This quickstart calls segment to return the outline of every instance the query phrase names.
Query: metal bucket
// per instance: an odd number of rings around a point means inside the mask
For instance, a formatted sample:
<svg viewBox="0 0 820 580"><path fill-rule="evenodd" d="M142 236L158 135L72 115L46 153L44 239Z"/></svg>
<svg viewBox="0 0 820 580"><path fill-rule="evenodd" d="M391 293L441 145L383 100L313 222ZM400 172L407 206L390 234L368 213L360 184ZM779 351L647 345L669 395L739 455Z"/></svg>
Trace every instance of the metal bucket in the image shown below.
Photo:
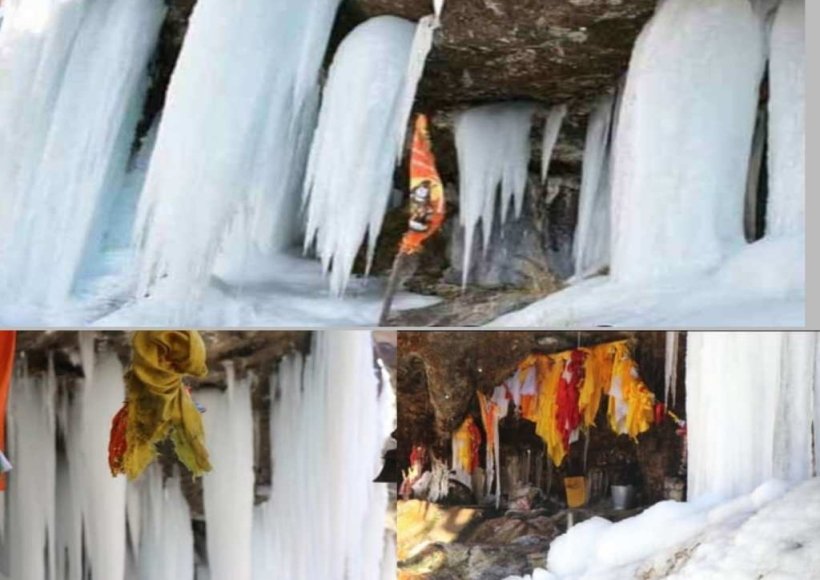
<svg viewBox="0 0 820 580"><path fill-rule="evenodd" d="M635 489L633 485L612 485L611 488L614 509L619 510L629 509L634 505Z"/></svg>

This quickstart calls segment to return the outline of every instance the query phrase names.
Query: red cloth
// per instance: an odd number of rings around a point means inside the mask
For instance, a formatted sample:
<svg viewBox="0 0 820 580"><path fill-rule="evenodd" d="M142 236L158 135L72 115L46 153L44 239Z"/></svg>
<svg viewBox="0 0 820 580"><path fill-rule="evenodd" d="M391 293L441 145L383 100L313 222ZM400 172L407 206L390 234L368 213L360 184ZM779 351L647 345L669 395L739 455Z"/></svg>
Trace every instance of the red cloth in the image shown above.
<svg viewBox="0 0 820 580"><path fill-rule="evenodd" d="M16 339L16 331L0 331L0 451L5 452L5 432L6 410L12 374L14 360ZM4 475L0 473L0 492L6 489L6 483Z"/></svg>
<svg viewBox="0 0 820 580"><path fill-rule="evenodd" d="M110 434L108 455L109 465L113 477L123 471L122 464L123 458L127 449L127 440L126 436L128 420L127 403L118 412L113 419Z"/></svg>
<svg viewBox="0 0 820 580"><path fill-rule="evenodd" d="M584 377L584 364L587 354L580 350L574 350L570 356L559 381L557 396L556 423L560 432L564 446L568 448L571 433L581 425L581 416L578 405L581 384Z"/></svg>

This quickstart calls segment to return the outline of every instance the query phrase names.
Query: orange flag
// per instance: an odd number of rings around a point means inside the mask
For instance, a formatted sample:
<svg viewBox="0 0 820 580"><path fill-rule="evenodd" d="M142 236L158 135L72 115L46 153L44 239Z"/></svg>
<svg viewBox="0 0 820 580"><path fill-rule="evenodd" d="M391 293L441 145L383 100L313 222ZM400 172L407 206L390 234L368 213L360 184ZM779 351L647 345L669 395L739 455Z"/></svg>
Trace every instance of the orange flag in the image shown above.
<svg viewBox="0 0 820 580"><path fill-rule="evenodd" d="M421 251L423 243L442 227L445 217L444 188L439 174L437 170L428 129L428 118L422 114L416 118L412 147L412 153L410 169L410 189L411 213L408 230L403 237L400 248L400 254L413 254Z"/></svg>
<svg viewBox="0 0 820 580"><path fill-rule="evenodd" d="M0 452L5 452L5 432L6 410L9 390L10 386L15 352L16 331L0 331ZM0 491L5 490L6 485L5 476L0 473Z"/></svg>

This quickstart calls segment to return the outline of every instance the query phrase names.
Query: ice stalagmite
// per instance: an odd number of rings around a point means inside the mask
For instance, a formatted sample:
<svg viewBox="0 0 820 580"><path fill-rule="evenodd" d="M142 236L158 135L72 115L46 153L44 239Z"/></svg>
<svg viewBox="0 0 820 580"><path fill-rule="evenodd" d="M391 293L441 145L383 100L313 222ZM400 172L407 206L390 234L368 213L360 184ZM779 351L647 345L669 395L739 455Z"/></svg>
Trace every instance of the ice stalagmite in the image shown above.
<svg viewBox="0 0 820 580"><path fill-rule="evenodd" d="M0 254L4 255L0 265L1 292L15 300L23 290L28 303L55 306L65 301L70 294L101 207L114 195L112 180L124 171L147 82L147 67L166 8L161 0L59 1L10 2L8 17L0 32L0 68L0 124L4 129L0 142L0 176L4 217L0 218ZM43 272L49 272L49 284L42 284Z"/></svg>
<svg viewBox="0 0 820 580"><path fill-rule="evenodd" d="M807 478L815 472L816 466L812 454L812 434L814 419L813 401L816 393L814 370L816 362L816 336L811 333L689 333L687 341L688 498L695 499L706 494L734 497L749 492L762 483L772 478L796 481Z"/></svg>
<svg viewBox="0 0 820 580"><path fill-rule="evenodd" d="M307 221L306 248L314 243L325 270L330 272L331 292L341 294L347 286L355 258L364 240L368 238L368 257L372 257L391 191L396 160L401 151L399 139L408 119L399 120L400 114L406 116L406 82L408 65L413 45L415 26L410 22L390 15L369 19L352 31L339 47L330 68L308 166L305 186Z"/></svg>
<svg viewBox="0 0 820 580"><path fill-rule="evenodd" d="M136 580L187 580L194 578L194 542L189 507L181 491L179 478L175 476L163 482L162 469L157 465L151 465L136 484L139 488L142 513L141 532L141 545L138 558Z"/></svg>
<svg viewBox="0 0 820 580"><path fill-rule="evenodd" d="M541 168L541 178L542 182L546 182L554 148L557 142L561 127L568 110L567 105L558 105L550 109L545 122L543 132Z"/></svg>
<svg viewBox="0 0 820 580"><path fill-rule="evenodd" d="M614 96L606 96L598 99L588 121L582 169L582 177L578 221L573 246L573 252L575 263L575 277L580 278L597 273L609 263L610 243L610 160L611 130L613 119Z"/></svg>
<svg viewBox="0 0 820 580"><path fill-rule="evenodd" d="M301 176L303 144L313 126L318 75L339 0L257 0L227 4L219 0L202 0L197 3L168 92L156 144L140 202L136 225L140 255L139 296L156 288L169 300L184 301L199 294L208 282L216 257L232 225L243 215L247 228L237 234L249 245L273 253L295 242Z"/></svg>
<svg viewBox="0 0 820 580"><path fill-rule="evenodd" d="M252 572L252 521L254 502L254 454L253 421L250 394L252 378L236 380L233 368L230 364L227 368L227 388L224 393L211 389L198 392L197 399L206 409L203 417L213 470L203 477L204 498L210 578L214 580L250 580Z"/></svg>
<svg viewBox="0 0 820 580"><path fill-rule="evenodd" d="M804 124L805 96L805 9L803 0L783 0L778 8L771 35L769 78L770 95L769 102L769 193L767 211L766 235L779 236L805 233L805 128Z"/></svg>
<svg viewBox="0 0 820 580"><path fill-rule="evenodd" d="M529 136L534 105L530 103L504 103L476 107L460 113L455 120L455 136L460 178L460 222L465 230L463 281L465 285L469 274L474 234L480 220L482 224L482 242L485 252L489 243L496 210L496 201L500 192L500 220L504 224L512 201L516 218L521 214L527 183L527 170L530 157L530 143Z"/></svg>
<svg viewBox="0 0 820 580"><path fill-rule="evenodd" d="M747 0L666 0L640 35L634 49L622 104L614 156L611 276L621 281L643 281L667 276L684 275L718 265L728 255L743 246L743 210L745 185L763 65L763 26Z"/></svg>
<svg viewBox="0 0 820 580"><path fill-rule="evenodd" d="M271 441L273 468L272 493L268 501L255 509L254 579L260 580L275 577L297 580L354 578L365 580L381 580L387 496L386 484L371 483L379 471L380 451L390 428L383 406L391 401L379 396L370 337L367 333L326 332L316 334L310 356L293 355L283 360L273 384L271 419Z"/></svg>
<svg viewBox="0 0 820 580"><path fill-rule="evenodd" d="M9 525L7 529L9 565L9 578L16 580L42 580L46 578L56 578L56 501L56 435L55 406L56 378L52 367L46 376L32 377L19 371L13 380L9 399L7 454L15 469L8 474L8 487Z"/></svg>

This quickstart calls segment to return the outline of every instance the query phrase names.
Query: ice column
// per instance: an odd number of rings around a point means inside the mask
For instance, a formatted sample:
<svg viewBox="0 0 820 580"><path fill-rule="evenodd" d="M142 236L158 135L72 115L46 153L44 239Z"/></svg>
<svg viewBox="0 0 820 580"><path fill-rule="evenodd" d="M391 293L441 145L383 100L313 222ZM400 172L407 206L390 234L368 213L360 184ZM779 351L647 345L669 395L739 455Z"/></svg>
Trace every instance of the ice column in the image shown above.
<svg viewBox="0 0 820 580"><path fill-rule="evenodd" d="M227 378L227 388L225 392L210 389L197 392L197 399L206 409L203 417L213 469L203 477L204 498L207 535L208 557L210 576L213 580L250 580L252 571L252 521L254 502L254 458L253 421L250 393L252 378L236 380L233 367L230 363L226 366Z"/></svg>
<svg viewBox="0 0 820 580"><path fill-rule="evenodd" d="M174 476L163 483L161 467L152 464L136 484L139 490L142 513L141 532L141 543L137 565L137 580L188 580L194 577L194 544L189 507L180 487L180 479Z"/></svg>
<svg viewBox="0 0 820 580"><path fill-rule="evenodd" d="M162 0L60 1L36 0L10 3L8 17L0 33L0 68L0 126L5 127L0 142L0 179L4 184L2 198L5 218L0 217L0 255L0 279L6 282L0 292L41 304L57 305L69 296L100 209L115 192L111 189L113 176L124 172L147 81L147 66L166 10ZM49 284L42 284L43 272L49 272Z"/></svg>
<svg viewBox="0 0 820 580"><path fill-rule="evenodd" d="M56 577L55 541L56 535L56 444L55 405L56 379L52 367L46 376L32 377L19 371L14 378L9 399L8 420L8 456L15 468L7 475L8 487L9 524L7 530L10 579L19 580L39 580Z"/></svg>
<svg viewBox="0 0 820 580"><path fill-rule="evenodd" d="M255 527L254 579L281 577L296 580L320 578L351 578L374 580L382 578L383 546L387 508L387 485L372 483L379 470L380 451L390 428L386 407L390 405L389 397L379 397L370 334L363 332L325 332L316 334L310 356L292 355L283 360L272 385L271 436L273 467L272 495L266 503L256 508Z"/></svg>
<svg viewBox="0 0 820 580"><path fill-rule="evenodd" d="M732 497L749 492L766 480L774 478L796 481L809 477L815 469L812 453L813 405L815 394L816 335L811 333L689 333L687 340L687 413L689 498L693 499L711 493Z"/></svg>
<svg viewBox="0 0 820 580"><path fill-rule="evenodd" d="M401 138L405 129L415 85L408 97L407 70L414 44L415 26L410 22L390 15L369 19L352 31L339 47L331 65L310 156L305 187L307 218L306 249L314 243L325 270L330 272L331 291L338 295L344 292L349 280L355 258L365 238L368 242L368 264L373 255L390 195L396 161L402 151ZM427 55L418 54L417 61ZM422 68L416 68L419 78Z"/></svg>
<svg viewBox="0 0 820 580"><path fill-rule="evenodd" d="M665 0L639 36L631 60L621 111L614 155L611 276L622 281L640 281L687 273L717 265L725 256L744 245L743 226L744 191L763 64L763 26L747 0Z"/></svg>
<svg viewBox="0 0 820 580"><path fill-rule="evenodd" d="M480 219L482 226L482 243L485 251L489 244L496 208L496 200L500 192L500 218L503 225L513 200L516 218L521 214L526 190L530 149L529 136L534 105L530 103L503 103L476 107L460 113L455 119L455 135L460 177L460 222L465 230L465 239L463 273L463 285L467 282L475 230Z"/></svg>
<svg viewBox="0 0 820 580"><path fill-rule="evenodd" d="M220 0L200 0L196 5L171 83L137 216L137 242L141 252L138 296L152 290L161 280L161 291L172 299L187 300L201 292L207 284L217 255L232 225L243 216L250 226L239 234L249 245L270 253L280 250L297 241L299 192L304 164L305 141L313 127L319 72L339 0L256 0L226 4Z"/></svg>
<svg viewBox="0 0 820 580"><path fill-rule="evenodd" d="M770 93L769 106L769 189L766 234L774 236L805 233L805 131L804 120L805 98L805 8L802 0L783 0L778 8L771 35L769 78Z"/></svg>
<svg viewBox="0 0 820 580"><path fill-rule="evenodd" d="M610 206L611 202L610 187L610 156L611 130L613 119L614 96L605 96L598 99L588 121L582 169L582 179L579 203L579 213L573 247L576 279L598 272L609 263L610 243Z"/></svg>

